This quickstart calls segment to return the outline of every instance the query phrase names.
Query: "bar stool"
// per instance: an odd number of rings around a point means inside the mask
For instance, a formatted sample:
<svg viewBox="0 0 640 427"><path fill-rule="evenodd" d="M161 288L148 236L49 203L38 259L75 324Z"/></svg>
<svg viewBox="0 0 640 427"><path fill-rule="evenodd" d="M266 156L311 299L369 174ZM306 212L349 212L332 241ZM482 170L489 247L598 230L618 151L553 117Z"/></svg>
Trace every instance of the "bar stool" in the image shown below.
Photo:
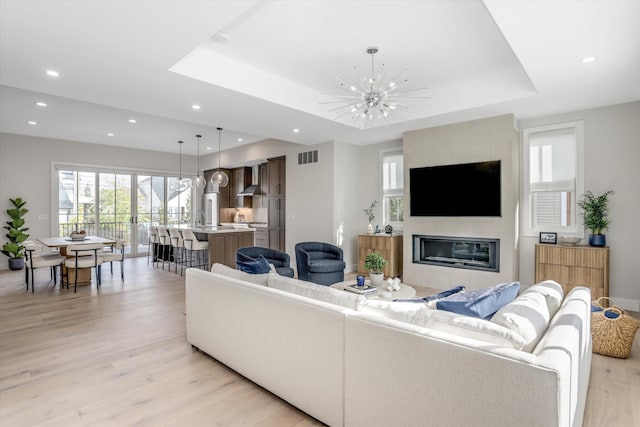
<svg viewBox="0 0 640 427"><path fill-rule="evenodd" d="M199 268L203 268L208 270L209 266L208 247L208 241L199 241L192 230L183 230L182 234L183 238L185 251L188 252L188 266L193 268L193 255L196 254L196 266ZM202 258L201 255L205 255Z"/></svg>
<svg viewBox="0 0 640 427"><path fill-rule="evenodd" d="M183 238L179 230L172 227L169 231L170 241L173 255L171 260L169 261L174 263L176 267L176 273L177 275L178 266L179 264L181 269L180 274L182 277L184 266L184 247Z"/></svg>
<svg viewBox="0 0 640 427"><path fill-rule="evenodd" d="M158 239L158 233L156 227L150 227L149 230L148 244L147 261L147 266L149 263L149 257L152 253L152 261L154 265L157 261Z"/></svg>
<svg viewBox="0 0 640 427"><path fill-rule="evenodd" d="M162 261L162 269L164 270L165 261L170 261L170 253L171 243L170 236L165 227L160 226L157 227L158 237L158 256Z"/></svg>

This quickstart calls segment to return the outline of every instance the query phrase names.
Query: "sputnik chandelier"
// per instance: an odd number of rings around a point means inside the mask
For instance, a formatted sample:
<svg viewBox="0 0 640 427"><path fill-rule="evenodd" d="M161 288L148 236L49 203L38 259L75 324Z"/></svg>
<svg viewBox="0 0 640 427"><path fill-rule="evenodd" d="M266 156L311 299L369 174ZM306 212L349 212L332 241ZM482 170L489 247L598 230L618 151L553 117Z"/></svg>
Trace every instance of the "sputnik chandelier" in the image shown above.
<svg viewBox="0 0 640 427"><path fill-rule="evenodd" d="M336 121L350 115L355 124L362 124L366 127L375 120L388 124L402 118L399 112L407 111L410 107L405 103L412 99L428 98L428 96L407 96L428 89L427 87L407 90L401 90L408 82L405 76L406 69L393 78L384 78L383 73L384 63L375 75L374 57L378 50L376 46L366 48L366 53L371 55L371 74L369 78L362 73L355 83L350 83L337 75L338 87L349 93L341 95L331 95L341 100L326 103L342 104L330 110L337 113Z"/></svg>

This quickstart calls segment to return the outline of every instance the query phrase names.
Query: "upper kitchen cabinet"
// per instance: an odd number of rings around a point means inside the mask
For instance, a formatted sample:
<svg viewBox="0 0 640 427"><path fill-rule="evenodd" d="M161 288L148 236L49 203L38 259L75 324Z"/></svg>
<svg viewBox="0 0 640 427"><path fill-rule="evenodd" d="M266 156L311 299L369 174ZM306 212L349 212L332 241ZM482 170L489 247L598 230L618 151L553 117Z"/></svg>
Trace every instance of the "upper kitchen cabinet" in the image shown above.
<svg viewBox="0 0 640 427"><path fill-rule="evenodd" d="M240 167L231 170L230 181L229 187L232 194L230 195L231 205L232 208L252 208L252 197L244 196L238 196L238 194L242 193L246 188L252 184L252 169L249 167Z"/></svg>
<svg viewBox="0 0 640 427"><path fill-rule="evenodd" d="M267 165L268 185L268 197L284 196L286 193L286 156L268 159Z"/></svg>
<svg viewBox="0 0 640 427"><path fill-rule="evenodd" d="M227 208L231 207L231 196L232 191L230 191L232 174L230 170L224 169L220 169L228 175L230 179L230 183L225 187L219 187L218 204L218 208ZM212 174L218 169L212 169L204 172L204 176L206 181L205 193L213 193L213 186L210 181ZM233 197L235 197L235 192L233 192Z"/></svg>

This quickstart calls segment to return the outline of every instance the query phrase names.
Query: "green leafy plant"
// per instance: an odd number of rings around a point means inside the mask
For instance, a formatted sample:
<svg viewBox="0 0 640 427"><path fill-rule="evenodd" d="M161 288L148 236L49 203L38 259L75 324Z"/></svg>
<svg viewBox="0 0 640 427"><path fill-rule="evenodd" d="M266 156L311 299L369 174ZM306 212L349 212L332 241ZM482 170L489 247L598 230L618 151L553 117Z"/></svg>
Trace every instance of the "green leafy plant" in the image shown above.
<svg viewBox="0 0 640 427"><path fill-rule="evenodd" d="M382 273L383 269L387 264L387 262L381 254L376 252L372 252L365 257L365 263L364 265L365 269L371 270L374 273Z"/></svg>
<svg viewBox="0 0 640 427"><path fill-rule="evenodd" d="M591 191L587 191L583 196L583 200L579 201L578 205L583 211L584 225L587 229L591 230L593 234L602 234L608 228L610 221L608 218L608 196L614 193L611 189L603 194L596 196Z"/></svg>
<svg viewBox="0 0 640 427"><path fill-rule="evenodd" d="M25 247L21 244L30 236L25 233L30 228L24 227L25 223L24 217L29 211L24 206L27 202L22 200L21 198L9 199L14 207L6 210L6 212L11 219L11 221L6 221L4 228L9 231L6 235L9 241L3 245L1 253L11 258L22 258L24 255L24 251Z"/></svg>

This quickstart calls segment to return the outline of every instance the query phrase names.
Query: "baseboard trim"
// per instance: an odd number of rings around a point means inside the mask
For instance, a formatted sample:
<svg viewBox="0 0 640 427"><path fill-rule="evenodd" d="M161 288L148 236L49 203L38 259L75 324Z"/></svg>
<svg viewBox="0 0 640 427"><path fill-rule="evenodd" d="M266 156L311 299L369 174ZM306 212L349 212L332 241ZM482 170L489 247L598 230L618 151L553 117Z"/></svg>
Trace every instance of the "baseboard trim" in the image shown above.
<svg viewBox="0 0 640 427"><path fill-rule="evenodd" d="M640 300L629 299L612 296L611 298L615 301L615 304L622 308L622 309L630 311L640 312Z"/></svg>

